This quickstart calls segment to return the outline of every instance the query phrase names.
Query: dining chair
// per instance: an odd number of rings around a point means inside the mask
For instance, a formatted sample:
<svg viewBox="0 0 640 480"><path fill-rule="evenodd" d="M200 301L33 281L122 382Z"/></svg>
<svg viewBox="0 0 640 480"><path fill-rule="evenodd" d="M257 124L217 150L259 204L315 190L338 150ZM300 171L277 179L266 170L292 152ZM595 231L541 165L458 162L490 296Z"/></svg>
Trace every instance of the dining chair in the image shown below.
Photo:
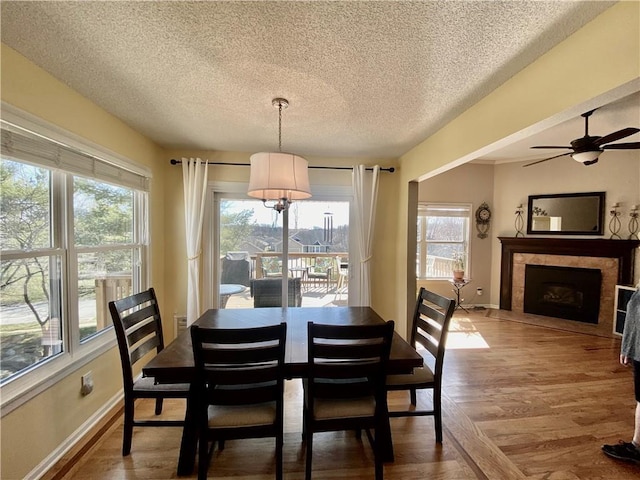
<svg viewBox="0 0 640 480"><path fill-rule="evenodd" d="M355 430L359 438L361 430L365 430L374 452L376 480L383 479L383 467L382 442L378 441L380 429L389 421L386 401L385 380L386 365L389 357L395 322L389 321L378 325L327 325L308 322L308 378L304 379L303 426L303 439L306 443L306 479L310 480L312 473L313 434L317 432ZM370 432L372 428L375 432L375 439Z"/></svg>
<svg viewBox="0 0 640 480"><path fill-rule="evenodd" d="M133 368L148 353L155 349L158 354L164 347L161 317L155 290L151 289L108 303L118 343L123 377L124 393L124 426L122 456L130 454L134 426L165 427L184 427L184 420L135 420L135 399L148 398L156 400L155 415L162 413L163 398L188 398L190 385L186 383L166 384L158 384L153 377L142 377L134 379Z"/></svg>
<svg viewBox="0 0 640 480"><path fill-rule="evenodd" d="M276 325L252 328L223 329L213 328L204 328L194 325L190 328L197 376L196 384L196 419L199 431L198 478L202 480L206 479L216 440L223 451L225 439L276 437L276 479L283 479L283 395L284 375L283 370L286 335L286 322Z"/></svg>
<svg viewBox="0 0 640 480"><path fill-rule="evenodd" d="M387 375L387 391L409 390L412 407L403 411L389 410L389 417L416 416L434 416L436 442L442 443L443 439L442 428L442 414L441 399L443 366L448 328L455 309L455 300L448 298L427 290L421 287L417 298L411 331L410 343L415 349L417 344L423 347L419 351L423 357L427 357L420 368L416 368L409 374ZM432 409L426 410L416 410L417 396L416 389L429 389L433 391Z"/></svg>

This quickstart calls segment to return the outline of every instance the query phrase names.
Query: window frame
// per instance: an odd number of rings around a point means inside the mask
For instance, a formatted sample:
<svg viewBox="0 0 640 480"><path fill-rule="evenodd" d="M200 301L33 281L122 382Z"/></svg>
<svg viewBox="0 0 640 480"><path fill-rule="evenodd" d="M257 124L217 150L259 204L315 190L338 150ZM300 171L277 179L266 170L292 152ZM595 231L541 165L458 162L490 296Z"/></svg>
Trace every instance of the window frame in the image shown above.
<svg viewBox="0 0 640 480"><path fill-rule="evenodd" d="M466 266L465 271L465 277L471 277L471 251L470 247L471 227L473 212L471 203L435 202L418 202L417 218L416 253L416 277L418 281L447 280L451 280L451 275L443 276L428 276L428 256L427 252L429 243L436 243L441 244L448 243L463 246ZM429 209L461 209L463 214L455 215L466 219L462 234L463 241L429 241L427 233L428 217L440 216L444 217L447 215L428 215Z"/></svg>
<svg viewBox="0 0 640 480"><path fill-rule="evenodd" d="M125 245L107 245L108 249L130 248L140 252L134 262L132 274L134 291L143 290L149 284L150 270L148 197L151 177L150 170L85 139L2 102L1 128L21 134L25 132L35 136L45 142L58 145L79 157L89 157L100 169L95 176L82 172L52 168L44 159L42 163L33 157L21 158L19 153L5 154L3 141L3 158L47 169L51 172L50 188L51 208L51 243L49 248L39 248L32 250L2 251L2 259L30 258L40 256L59 257L61 264L61 298L63 351L58 354L45 358L4 380L1 387L1 416L6 415L72 373L117 346L113 327L107 327L80 341L77 296L77 254L87 248L74 246L73 225L73 191L71 187L74 177L82 177L131 189L134 193L133 243ZM117 181L120 174L123 178L122 183ZM103 247L90 247L91 251Z"/></svg>

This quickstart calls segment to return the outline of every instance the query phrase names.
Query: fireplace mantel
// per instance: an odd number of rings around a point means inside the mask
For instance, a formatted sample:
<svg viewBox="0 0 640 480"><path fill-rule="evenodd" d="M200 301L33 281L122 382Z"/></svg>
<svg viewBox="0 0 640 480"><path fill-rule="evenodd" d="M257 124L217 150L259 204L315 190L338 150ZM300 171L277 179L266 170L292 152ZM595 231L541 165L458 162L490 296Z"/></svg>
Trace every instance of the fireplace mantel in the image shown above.
<svg viewBox="0 0 640 480"><path fill-rule="evenodd" d="M500 292L500 309L511 310L512 301L513 255L521 253L591 257L598 257L617 258L619 266L617 280L617 284L629 285L633 284L633 273L635 254L636 249L640 246L640 240L583 239L557 238L507 237L498 237L502 244Z"/></svg>

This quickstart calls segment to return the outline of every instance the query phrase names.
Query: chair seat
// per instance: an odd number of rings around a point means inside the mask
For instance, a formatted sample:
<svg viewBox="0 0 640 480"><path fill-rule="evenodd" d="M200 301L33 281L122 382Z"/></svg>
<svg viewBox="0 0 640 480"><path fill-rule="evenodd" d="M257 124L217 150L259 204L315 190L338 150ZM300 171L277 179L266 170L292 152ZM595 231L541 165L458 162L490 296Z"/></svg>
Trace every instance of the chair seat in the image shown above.
<svg viewBox="0 0 640 480"><path fill-rule="evenodd" d="M327 272L315 272L311 271L308 273L308 277L311 278L327 278L328 274Z"/></svg>
<svg viewBox="0 0 640 480"><path fill-rule="evenodd" d="M168 384L159 384L155 383L155 378L151 377L142 377L134 382L133 390L136 392L165 392L188 393L190 388L190 383Z"/></svg>
<svg viewBox="0 0 640 480"><path fill-rule="evenodd" d="M314 419L319 420L341 418L364 417L370 417L374 415L375 411L375 400L373 396L344 399L328 399L316 398L314 404Z"/></svg>
<svg viewBox="0 0 640 480"><path fill-rule="evenodd" d="M276 401L266 403L243 405L210 405L208 409L208 426L211 428L227 428L270 425L275 423L276 419Z"/></svg>
<svg viewBox="0 0 640 480"><path fill-rule="evenodd" d="M433 384L435 380L434 375L430 368L424 364L421 368L415 368L411 374L388 375L386 381L387 387L401 386L406 385L429 385Z"/></svg>

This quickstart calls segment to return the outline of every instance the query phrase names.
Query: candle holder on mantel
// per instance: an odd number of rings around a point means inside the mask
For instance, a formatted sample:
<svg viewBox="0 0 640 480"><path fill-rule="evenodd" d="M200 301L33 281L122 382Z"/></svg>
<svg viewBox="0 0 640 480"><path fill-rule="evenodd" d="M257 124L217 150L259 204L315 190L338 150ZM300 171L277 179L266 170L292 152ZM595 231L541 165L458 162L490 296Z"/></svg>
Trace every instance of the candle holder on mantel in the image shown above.
<svg viewBox="0 0 640 480"><path fill-rule="evenodd" d="M638 236L639 227L638 216L639 218L638 209L639 205L633 205L629 214L630 219L629 222L629 230L630 234L628 238L631 240L633 239L638 240L640 239Z"/></svg>
<svg viewBox="0 0 640 480"><path fill-rule="evenodd" d="M523 211L523 207L522 204L521 204L516 207L516 209L515 213L516 217L514 223L516 231L515 237L524 237L523 229L524 227Z"/></svg>
<svg viewBox="0 0 640 480"><path fill-rule="evenodd" d="M609 229L611 233L610 239L621 239L619 232L621 228L621 224L620 217L621 213L617 210L619 207L619 203L613 204L609 213L611 217L609 224Z"/></svg>

